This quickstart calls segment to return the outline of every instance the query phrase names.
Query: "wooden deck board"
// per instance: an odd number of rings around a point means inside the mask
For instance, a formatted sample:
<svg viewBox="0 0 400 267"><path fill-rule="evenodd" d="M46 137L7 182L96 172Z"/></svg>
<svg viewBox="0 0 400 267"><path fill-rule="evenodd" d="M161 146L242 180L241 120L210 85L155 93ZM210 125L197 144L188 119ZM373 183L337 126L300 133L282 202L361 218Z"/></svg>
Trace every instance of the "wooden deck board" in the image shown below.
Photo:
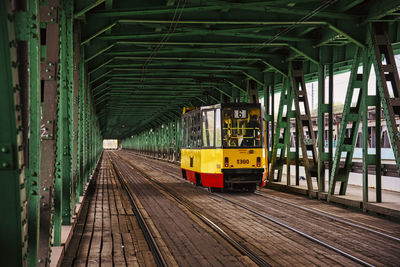
<svg viewBox="0 0 400 267"><path fill-rule="evenodd" d="M95 182L95 188L93 193L85 202L80 216L77 223L70 245L67 250L63 261L62 266L133 266L149 266L154 265L154 259L145 241L135 217L126 194L111 168L110 163L103 159L100 170Z"/></svg>

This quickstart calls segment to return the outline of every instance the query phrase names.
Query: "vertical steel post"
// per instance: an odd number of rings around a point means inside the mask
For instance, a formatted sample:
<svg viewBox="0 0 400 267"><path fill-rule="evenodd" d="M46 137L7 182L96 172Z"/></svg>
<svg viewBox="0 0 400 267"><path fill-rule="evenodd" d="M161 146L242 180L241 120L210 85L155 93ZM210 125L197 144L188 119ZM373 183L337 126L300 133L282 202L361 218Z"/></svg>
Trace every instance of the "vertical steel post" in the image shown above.
<svg viewBox="0 0 400 267"><path fill-rule="evenodd" d="M80 49L79 62L80 63L76 63L78 67L79 75L79 97L78 128L78 147L77 170L77 192L76 201L79 201L79 196L83 195L83 189L85 185L84 172L84 146L85 142L84 139L85 135L84 128L84 119L85 109L84 111L85 103L85 76L84 53L84 49Z"/></svg>
<svg viewBox="0 0 400 267"><path fill-rule="evenodd" d="M363 130L362 138L363 148L362 146L363 162L362 168L363 170L363 178L362 182L363 188L363 203L368 202L368 167L369 163L368 152L368 141L369 137L368 130L368 81L369 75L364 75L362 82L363 89L362 96L362 105L361 109L362 115L362 132ZM362 52L363 64L363 73L367 73L369 66L369 60L368 51L365 47Z"/></svg>
<svg viewBox="0 0 400 267"><path fill-rule="evenodd" d="M329 82L328 97L328 103L327 107L328 111L328 151L327 158L329 169L329 175L331 175L332 167L333 161L332 163L333 153L333 99L334 83L333 62L333 52L331 47L330 50L330 56L328 68L329 70L329 79L328 84Z"/></svg>
<svg viewBox="0 0 400 267"><path fill-rule="evenodd" d="M324 110L325 104L325 65L321 64L318 67L318 156L319 154L318 163L318 181L319 185L318 186L319 192L324 192L325 190L325 150L325 114Z"/></svg>
<svg viewBox="0 0 400 267"><path fill-rule="evenodd" d="M27 235L26 212L25 188L24 166L23 157L21 112L20 97L20 88L18 78L18 66L16 50L16 41L14 36L13 15L9 1L0 1L0 62L2 62L2 70L0 73L0 124L2 128L0 132L0 207L2 219L0 221L0 245L1 249L0 258L0 266L10 266L10 262L16 266L22 266L26 265L27 252L26 233Z"/></svg>
<svg viewBox="0 0 400 267"><path fill-rule="evenodd" d="M400 80L396 62L393 51L392 45L387 32L388 24L383 22L380 23L372 23L370 26L371 37L369 46L373 60L374 68L376 72L376 76L379 94L385 117L391 144L395 158L398 173L400 173L400 133L398 124L395 117L400 116ZM376 167L380 166L381 165L376 163ZM379 160L380 158L380 151L379 153Z"/></svg>
<svg viewBox="0 0 400 267"><path fill-rule="evenodd" d="M39 245L40 203L39 193L40 187L39 175L40 171L40 111L41 99L40 66L40 57L39 18L39 4L38 0L29 0L27 17L29 18L29 28L30 30L28 39L29 45L29 73L29 89L27 88L29 100L29 151L26 174L26 183L28 204L28 266L36 266L38 258Z"/></svg>
<svg viewBox="0 0 400 267"><path fill-rule="evenodd" d="M382 193L381 188L382 190L381 181L381 148L381 107L381 98L379 94L379 90L377 82L376 84L376 95L375 103L376 107L375 110L375 133L376 131L375 138L375 150L376 178L376 202L381 204L382 200Z"/></svg>

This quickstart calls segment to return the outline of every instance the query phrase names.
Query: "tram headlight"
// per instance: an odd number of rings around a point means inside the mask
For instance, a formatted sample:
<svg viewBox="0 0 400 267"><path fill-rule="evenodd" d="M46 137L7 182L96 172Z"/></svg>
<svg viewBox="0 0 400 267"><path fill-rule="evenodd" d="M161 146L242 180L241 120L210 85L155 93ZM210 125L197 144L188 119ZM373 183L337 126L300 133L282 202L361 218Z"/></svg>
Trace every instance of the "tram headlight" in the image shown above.
<svg viewBox="0 0 400 267"><path fill-rule="evenodd" d="M230 158L226 157L224 159L224 165L225 167L229 167L229 159Z"/></svg>

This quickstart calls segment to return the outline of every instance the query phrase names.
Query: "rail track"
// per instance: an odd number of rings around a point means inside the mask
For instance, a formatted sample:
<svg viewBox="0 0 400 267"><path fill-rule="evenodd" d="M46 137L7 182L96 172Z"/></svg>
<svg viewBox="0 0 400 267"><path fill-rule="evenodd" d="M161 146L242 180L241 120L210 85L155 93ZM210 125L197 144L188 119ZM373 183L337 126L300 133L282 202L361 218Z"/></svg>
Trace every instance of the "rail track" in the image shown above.
<svg viewBox="0 0 400 267"><path fill-rule="evenodd" d="M120 183L124 189L128 197L133 211L136 217L140 227L143 233L147 243L151 251L157 266L162 267L167 266L167 264L155 239L154 239L149 227L146 222L142 213L137 205L133 196L122 176L122 175L111 158L111 156L109 159Z"/></svg>
<svg viewBox="0 0 400 267"><path fill-rule="evenodd" d="M201 212L195 207L190 203L161 183L152 178L134 166L130 165L131 167L157 189L166 193L171 197L178 203L183 206L194 215L206 224L211 229L228 242L242 254L248 257L255 263L259 266L263 266L266 267L270 265L255 253L249 249L239 241L234 238L227 233L209 218ZM126 184L123 185L128 194L130 194ZM120 175L119 179L124 183L122 178ZM120 173L114 164L113 163L115 169ZM120 156L119 159L124 160Z"/></svg>
<svg viewBox="0 0 400 267"><path fill-rule="evenodd" d="M265 214L265 212L258 210L247 203L245 206L240 201L229 199L224 195L208 192L211 195L229 202L234 205L242 208L254 214L270 221L294 232L320 245L330 249L343 256L348 258L357 263L366 266L375 266L372 264L341 249L336 246L317 238L283 222L281 220L277 219L272 216ZM400 238L364 225L359 224L355 222L332 215L310 208L304 207L288 201L274 197L269 196L262 193L255 193L254 196L267 199L272 201L275 203L279 202L281 204L307 212L311 215L317 215L330 221L333 221L345 226L355 228L390 240L396 243L400 242ZM177 179L184 180L179 176L177 175L177 171L172 171L175 168L167 167L162 164L163 168L144 162L148 166L157 170L165 173Z"/></svg>

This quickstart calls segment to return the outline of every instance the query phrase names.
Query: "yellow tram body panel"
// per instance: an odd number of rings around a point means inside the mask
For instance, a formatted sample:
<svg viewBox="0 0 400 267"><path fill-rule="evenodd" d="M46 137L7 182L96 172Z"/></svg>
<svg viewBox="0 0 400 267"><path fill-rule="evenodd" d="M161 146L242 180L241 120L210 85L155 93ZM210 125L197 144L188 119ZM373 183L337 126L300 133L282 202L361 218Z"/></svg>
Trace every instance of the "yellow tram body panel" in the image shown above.
<svg viewBox="0 0 400 267"><path fill-rule="evenodd" d="M198 173L221 173L222 162L223 158L223 149L181 149L181 168L187 170L192 171Z"/></svg>
<svg viewBox="0 0 400 267"><path fill-rule="evenodd" d="M248 168L260 168L261 166L257 166L257 158L260 158L262 167L264 167L263 148L241 149L221 149L181 149L181 168L199 173L222 173L221 169ZM228 158L228 166L225 166L225 158Z"/></svg>
<svg viewBox="0 0 400 267"><path fill-rule="evenodd" d="M223 168L229 169L238 168L236 169L243 168L258 168L263 167L264 160L263 159L263 149L261 148L239 148L235 149L224 149L223 156L225 161L226 156L229 160L229 167L225 167ZM257 164L257 158L259 158L260 165L258 167ZM222 163L225 164L225 162Z"/></svg>
<svg viewBox="0 0 400 267"><path fill-rule="evenodd" d="M181 149L181 167L184 178L198 185L202 185L208 187L223 188L227 186L227 183L231 184L244 183L249 182L248 176L253 174L253 177L249 179L255 184L260 184L264 165L263 148L239 149L220 149ZM254 174L255 172L259 173L258 178L254 178Z"/></svg>

